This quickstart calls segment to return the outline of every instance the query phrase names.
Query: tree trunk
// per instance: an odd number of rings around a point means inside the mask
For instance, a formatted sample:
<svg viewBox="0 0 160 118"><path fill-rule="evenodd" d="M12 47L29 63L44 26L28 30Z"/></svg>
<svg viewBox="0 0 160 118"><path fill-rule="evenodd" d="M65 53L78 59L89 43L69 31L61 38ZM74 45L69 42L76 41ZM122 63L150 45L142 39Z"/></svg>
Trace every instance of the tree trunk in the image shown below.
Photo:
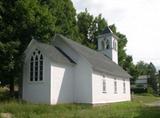
<svg viewBox="0 0 160 118"><path fill-rule="evenodd" d="M14 94L14 78L10 78L10 87L9 85L10 91L10 95L13 96Z"/></svg>

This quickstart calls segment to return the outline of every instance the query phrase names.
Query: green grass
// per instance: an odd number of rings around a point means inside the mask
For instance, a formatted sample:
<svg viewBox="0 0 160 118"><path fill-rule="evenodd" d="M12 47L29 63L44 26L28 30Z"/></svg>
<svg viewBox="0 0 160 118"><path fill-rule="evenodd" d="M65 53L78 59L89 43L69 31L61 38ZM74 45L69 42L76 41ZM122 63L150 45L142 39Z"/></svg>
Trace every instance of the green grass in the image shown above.
<svg viewBox="0 0 160 118"><path fill-rule="evenodd" d="M33 104L22 101L20 101L13 99L7 99L10 97L4 97L6 92L2 91L1 90L0 95L0 113L12 113L14 118L159 118L160 116L160 107L149 107L144 105L144 103L147 103L155 101L160 100L160 98L152 96L145 95L136 95L133 97L133 101L129 102L125 102L109 104L106 105L93 107L89 105L83 104L73 104L53 105L55 106L47 105Z"/></svg>

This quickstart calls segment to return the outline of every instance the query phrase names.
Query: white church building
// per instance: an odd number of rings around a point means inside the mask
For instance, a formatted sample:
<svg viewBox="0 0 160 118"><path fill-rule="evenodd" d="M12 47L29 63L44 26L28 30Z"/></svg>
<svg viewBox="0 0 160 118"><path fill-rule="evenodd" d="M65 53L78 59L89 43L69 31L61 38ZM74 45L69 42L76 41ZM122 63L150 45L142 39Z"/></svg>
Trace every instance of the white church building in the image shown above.
<svg viewBox="0 0 160 118"><path fill-rule="evenodd" d="M98 35L98 50L96 51L88 48L82 45L59 34L56 34L51 44L45 44L40 42L33 39L30 43L25 51L25 56L23 74L23 83L22 98L27 101L35 103L53 104L66 103L79 103L98 104L115 102L126 101L130 101L131 98L130 93L130 75L125 71L118 65L118 38L113 34L111 30L107 27L99 37Z"/></svg>

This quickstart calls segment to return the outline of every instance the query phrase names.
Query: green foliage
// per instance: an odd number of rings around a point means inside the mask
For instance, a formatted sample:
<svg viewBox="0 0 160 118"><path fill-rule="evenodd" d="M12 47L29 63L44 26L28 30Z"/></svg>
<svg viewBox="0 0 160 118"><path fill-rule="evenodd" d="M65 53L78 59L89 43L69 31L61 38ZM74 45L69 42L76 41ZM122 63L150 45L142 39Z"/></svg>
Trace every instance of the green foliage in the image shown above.
<svg viewBox="0 0 160 118"><path fill-rule="evenodd" d="M55 23L55 33L59 33L65 36L74 40L78 41L80 40L79 35L78 29L76 21L76 11L74 7L73 6L73 2L72 4L71 0L39 0L41 4L42 4L46 6L48 6L49 10L53 17L54 16L56 18Z"/></svg>
<svg viewBox="0 0 160 118"><path fill-rule="evenodd" d="M149 69L148 67L150 66L146 63L142 61L141 61L137 63L136 67L139 73L139 75L148 75Z"/></svg>
<svg viewBox="0 0 160 118"><path fill-rule="evenodd" d="M142 61L141 61L137 63L136 68L138 72L138 75L148 75L149 76L148 81L149 88L148 88L150 93L151 92L153 93L151 90L150 92L151 89L152 88L155 94L156 90L157 92L157 82L158 82L157 78L155 74L156 74L156 70L155 66L151 63L149 63L149 64Z"/></svg>
<svg viewBox="0 0 160 118"><path fill-rule="evenodd" d="M135 65L134 65L132 56L128 55L127 56L126 49L125 50L127 43L127 37L123 34L119 32L117 32L117 29L115 25L114 24L109 26L114 34L119 38L118 41L118 62L121 67L125 70L132 76L131 83L133 83L138 76L138 72Z"/></svg>
<svg viewBox="0 0 160 118"><path fill-rule="evenodd" d="M82 41L81 41L83 45L85 45L93 49L96 49L97 43L97 37L104 29L107 25L107 23L105 19L101 16L101 14L95 17L88 12L86 8L85 12L82 12L77 15L77 23L80 35Z"/></svg>
<svg viewBox="0 0 160 118"><path fill-rule="evenodd" d="M147 89L147 93L152 94L153 96L154 92L153 88L149 86Z"/></svg>
<svg viewBox="0 0 160 118"><path fill-rule="evenodd" d="M13 85L15 79L20 80L22 77L22 69L23 57L22 55L28 44L32 38L39 40L46 43L50 42L55 33L60 33L64 35L93 49L97 49L97 37L104 29L108 25L106 20L101 15L95 16L91 15L87 10L87 9L83 12L77 14L77 22L76 19L76 11L72 4L71 0L1 0L0 3L0 62L1 60L0 67L0 81L5 85L9 83ZM109 26L112 30L115 35L119 38L118 43L118 57L119 65L125 69L130 74L131 74L134 80L140 75L148 73L153 77L154 77L155 68L153 64L147 65L144 63L139 63L135 66L133 62L132 56L127 55L126 52L127 37L119 32L118 33L116 27L113 23L113 25ZM152 84L156 82L151 81Z"/></svg>
<svg viewBox="0 0 160 118"><path fill-rule="evenodd" d="M3 81L4 84L6 79L8 84L9 82L12 86L16 78L22 78L22 67L23 59L22 55L28 44L31 40L33 38L42 41L46 43L50 43L51 37L53 37L55 33L59 33L64 34L64 35L75 39L78 40L78 29L76 23L76 13L72 3L70 0L1 0L0 3L0 61L1 59L0 68L0 81ZM13 85L12 87L13 90Z"/></svg>

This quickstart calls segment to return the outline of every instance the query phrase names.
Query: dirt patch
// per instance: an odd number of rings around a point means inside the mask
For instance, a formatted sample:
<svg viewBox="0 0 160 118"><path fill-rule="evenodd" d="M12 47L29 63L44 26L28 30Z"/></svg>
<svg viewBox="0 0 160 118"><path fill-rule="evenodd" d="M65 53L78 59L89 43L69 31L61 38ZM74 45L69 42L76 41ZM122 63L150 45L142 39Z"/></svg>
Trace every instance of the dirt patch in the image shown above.
<svg viewBox="0 0 160 118"><path fill-rule="evenodd" d="M160 101L155 101L157 102L154 102L146 104L145 105L153 107L160 107Z"/></svg>
<svg viewBox="0 0 160 118"><path fill-rule="evenodd" d="M0 113L1 118L12 118L13 115L10 113Z"/></svg>

